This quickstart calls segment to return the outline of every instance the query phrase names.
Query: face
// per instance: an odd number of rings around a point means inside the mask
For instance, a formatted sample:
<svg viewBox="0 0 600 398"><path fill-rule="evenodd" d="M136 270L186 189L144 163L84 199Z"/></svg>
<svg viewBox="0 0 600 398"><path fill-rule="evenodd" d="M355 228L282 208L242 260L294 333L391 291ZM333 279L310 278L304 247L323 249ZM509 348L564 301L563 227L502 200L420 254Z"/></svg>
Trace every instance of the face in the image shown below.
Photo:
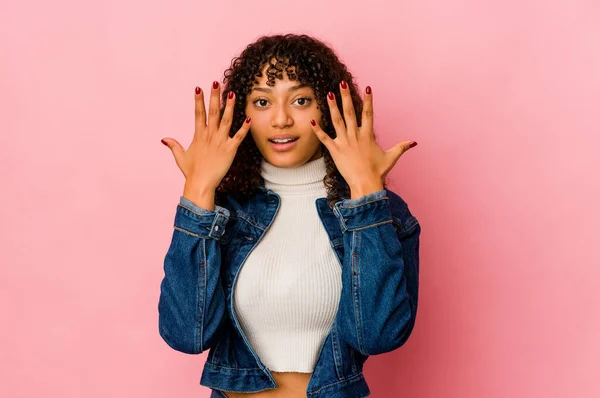
<svg viewBox="0 0 600 398"><path fill-rule="evenodd" d="M322 113L317 107L316 99L312 88L307 86L300 87L300 82L289 80L285 72L283 80L275 79L275 86L267 86L266 69L269 65L265 65L262 76L247 97L245 113L252 118L250 132L259 150L268 163L278 167L297 167L322 156L321 149L321 143L313 131L309 120L314 119L317 123L321 122ZM279 134L289 134L298 138L294 143L284 145L272 143L270 139Z"/></svg>

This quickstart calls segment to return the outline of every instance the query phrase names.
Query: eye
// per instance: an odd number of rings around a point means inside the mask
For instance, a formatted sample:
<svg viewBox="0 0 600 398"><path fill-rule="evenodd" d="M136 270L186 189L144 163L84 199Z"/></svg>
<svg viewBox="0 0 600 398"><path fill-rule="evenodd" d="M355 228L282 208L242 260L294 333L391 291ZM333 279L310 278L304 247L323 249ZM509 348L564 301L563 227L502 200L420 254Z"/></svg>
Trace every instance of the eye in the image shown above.
<svg viewBox="0 0 600 398"><path fill-rule="evenodd" d="M264 106L259 106L257 104L260 100L262 104L262 101L267 102L269 102L265 99L260 98L258 99L254 101L253 100L253 104L257 105L259 108L262 108L266 106L266 104L262 105Z"/></svg>
<svg viewBox="0 0 600 398"><path fill-rule="evenodd" d="M308 106L312 100L312 98L306 97L300 97L294 102L299 101L303 101L297 105L304 106Z"/></svg>

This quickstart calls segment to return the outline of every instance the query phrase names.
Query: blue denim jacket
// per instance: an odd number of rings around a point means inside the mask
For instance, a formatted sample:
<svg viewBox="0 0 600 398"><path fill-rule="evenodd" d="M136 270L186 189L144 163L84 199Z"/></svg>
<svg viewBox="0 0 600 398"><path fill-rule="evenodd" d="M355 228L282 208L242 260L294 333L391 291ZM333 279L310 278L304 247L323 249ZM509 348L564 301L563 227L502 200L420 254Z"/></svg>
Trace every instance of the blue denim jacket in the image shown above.
<svg viewBox="0 0 600 398"><path fill-rule="evenodd" d="M340 302L333 324L320 349L317 361L306 392L311 398L364 397L371 393L361 370L368 356L392 351L404 344L413 330L417 312L418 292L420 224L410 211L402 198L390 190L384 189L355 199L345 198L330 208L325 197L315 200L316 209L342 268L342 285ZM233 288L243 263L274 220L280 205L280 195L260 185L260 191L246 201L237 201L230 195L212 211L203 209L182 197L176 209L172 239L164 260L164 276L160 288L158 328L160 335L171 348L189 354L199 354L209 349L199 384L212 389L211 397L225 397L221 391L256 392L278 388L270 370L261 361L247 339L234 312Z"/></svg>

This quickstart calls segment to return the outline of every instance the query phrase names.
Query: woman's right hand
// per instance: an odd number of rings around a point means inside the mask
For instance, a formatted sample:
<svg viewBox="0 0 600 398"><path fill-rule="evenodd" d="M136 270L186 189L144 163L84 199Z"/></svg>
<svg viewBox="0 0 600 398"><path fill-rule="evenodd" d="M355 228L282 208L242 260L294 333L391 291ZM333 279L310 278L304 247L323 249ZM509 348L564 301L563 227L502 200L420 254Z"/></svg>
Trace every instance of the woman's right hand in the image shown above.
<svg viewBox="0 0 600 398"><path fill-rule="evenodd" d="M196 86L195 95L195 131L193 139L187 150L182 147L177 140L170 138L165 138L161 141L171 149L176 162L186 179L186 188L199 192L214 192L230 168L238 148L248 132L250 125L250 119L248 117L233 137L229 137L229 132L232 124L235 95L232 91L228 93L226 104L222 119L219 122L220 114L220 88L219 83L215 81L211 89L208 116L208 125L202 90Z"/></svg>

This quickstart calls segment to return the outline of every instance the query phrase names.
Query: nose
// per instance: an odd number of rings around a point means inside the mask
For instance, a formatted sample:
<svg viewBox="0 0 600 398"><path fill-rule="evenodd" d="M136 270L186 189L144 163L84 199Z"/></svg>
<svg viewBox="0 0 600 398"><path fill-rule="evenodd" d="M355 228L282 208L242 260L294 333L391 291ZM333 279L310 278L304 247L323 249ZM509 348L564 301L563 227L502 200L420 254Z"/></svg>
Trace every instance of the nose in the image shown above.
<svg viewBox="0 0 600 398"><path fill-rule="evenodd" d="M272 127L283 129L284 128L293 125L293 120L289 113L289 111L286 104L279 104L275 109L272 120Z"/></svg>

